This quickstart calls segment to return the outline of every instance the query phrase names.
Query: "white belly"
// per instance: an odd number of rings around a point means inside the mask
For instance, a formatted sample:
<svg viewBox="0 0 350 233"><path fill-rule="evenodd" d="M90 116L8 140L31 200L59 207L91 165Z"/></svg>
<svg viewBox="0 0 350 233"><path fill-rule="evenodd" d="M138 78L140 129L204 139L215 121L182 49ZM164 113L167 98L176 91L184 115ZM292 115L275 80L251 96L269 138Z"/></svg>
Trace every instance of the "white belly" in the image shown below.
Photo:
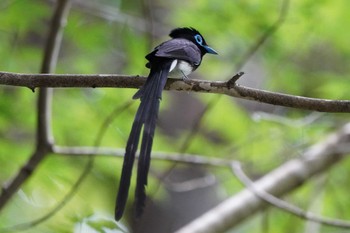
<svg viewBox="0 0 350 233"><path fill-rule="evenodd" d="M182 60L174 60L172 64L171 64L169 77L182 79L184 75L186 76L190 74L193 70L192 66L187 62Z"/></svg>

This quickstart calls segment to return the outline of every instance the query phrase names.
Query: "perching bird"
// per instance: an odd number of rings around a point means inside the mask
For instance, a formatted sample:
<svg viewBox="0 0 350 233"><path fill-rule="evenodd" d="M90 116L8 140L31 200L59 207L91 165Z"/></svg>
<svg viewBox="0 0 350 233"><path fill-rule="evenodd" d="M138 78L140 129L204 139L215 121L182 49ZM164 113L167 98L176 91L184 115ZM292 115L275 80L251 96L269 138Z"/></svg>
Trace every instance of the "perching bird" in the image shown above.
<svg viewBox="0 0 350 233"><path fill-rule="evenodd" d="M127 142L119 188L116 202L115 213L115 219L118 221L122 216L126 205L135 155L138 147L141 132L142 130L142 139L138 162L137 180L135 194L135 212L137 217L141 216L145 203L146 196L145 189L150 163L150 158L153 140L162 92L168 76L170 72L180 74L185 81L187 79L187 75L199 67L203 57L206 53L217 54L217 52L208 46L202 36L196 29L184 27L172 30L169 36L173 38L164 42L158 46L150 53L145 57L148 61L146 67L150 68L150 72L145 84L134 94L133 99L140 98L141 102L136 114L129 137Z"/></svg>

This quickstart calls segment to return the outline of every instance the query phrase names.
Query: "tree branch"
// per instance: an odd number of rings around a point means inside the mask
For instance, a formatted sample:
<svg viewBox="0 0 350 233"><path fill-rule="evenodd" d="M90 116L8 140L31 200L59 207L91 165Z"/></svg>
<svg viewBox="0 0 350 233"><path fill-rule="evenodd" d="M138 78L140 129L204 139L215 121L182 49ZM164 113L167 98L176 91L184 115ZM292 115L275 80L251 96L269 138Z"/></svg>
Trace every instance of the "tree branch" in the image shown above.
<svg viewBox="0 0 350 233"><path fill-rule="evenodd" d="M254 182L254 186L257 190L261 190L274 196L279 197L289 193L299 187L313 176L323 172L331 167L344 158L344 155L350 153L350 124L348 124L336 133L330 136L325 140L311 147L305 152L301 158L291 160L280 166L263 177ZM217 233L226 231L242 222L249 217L266 207L266 202L257 196L249 189L244 190L224 201L195 220L177 231L177 233L209 233L213 232ZM343 226L346 226L344 222Z"/></svg>
<svg viewBox="0 0 350 233"><path fill-rule="evenodd" d="M252 192L258 197L270 204L284 211L304 219L326 225L342 228L350 229L350 221L348 221L337 219L333 219L317 215L311 212L305 211L302 209L272 195L271 194L259 189L255 186L253 181L245 174L241 167L240 163L232 163L231 167L233 171L236 176L240 181L242 183Z"/></svg>
<svg viewBox="0 0 350 233"><path fill-rule="evenodd" d="M350 100L336 100L312 98L279 93L251 88L236 84L231 81L217 81L195 80L190 80L185 82L181 80L169 78L166 85L165 90L185 91L222 94L238 98L260 102L279 106L290 107L306 110L325 112L350 112ZM25 74L4 72L0 72L0 85L5 85L27 87L33 90L38 87L83 87L88 88L104 87L127 88L140 88L144 83L147 78L140 76L117 75L105 74L86 75L76 74L67 74L63 75L53 74ZM244 73L238 73L235 78L240 77Z"/></svg>
<svg viewBox="0 0 350 233"><path fill-rule="evenodd" d="M226 167L231 161L223 159L217 158L209 158L204 156L191 154L184 154L164 152L152 152L152 160L169 161L178 163L189 164L204 165L213 166ZM64 156L94 156L98 155L103 156L110 156L123 158L125 153L125 149L112 148L102 147L97 148L95 147L75 147L53 145L53 153ZM138 153L135 155L138 157Z"/></svg>

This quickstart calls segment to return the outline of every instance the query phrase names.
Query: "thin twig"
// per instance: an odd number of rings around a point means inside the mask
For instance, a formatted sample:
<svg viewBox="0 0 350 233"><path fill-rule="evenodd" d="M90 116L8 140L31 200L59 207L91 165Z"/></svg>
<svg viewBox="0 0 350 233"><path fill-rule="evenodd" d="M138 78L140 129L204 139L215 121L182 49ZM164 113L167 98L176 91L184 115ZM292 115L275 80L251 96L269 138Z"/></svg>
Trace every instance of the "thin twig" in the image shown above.
<svg viewBox="0 0 350 233"><path fill-rule="evenodd" d="M209 158L204 156L191 154L184 154L165 152L152 152L152 160L168 161L187 164L191 164L212 166L227 167L232 161L218 158ZM111 148L101 147L97 149L97 151L95 147L71 147L54 145L53 148L53 152L60 155L65 156L90 156L94 155L105 156L118 157L123 158L125 153L125 149ZM136 155L138 158L138 153Z"/></svg>

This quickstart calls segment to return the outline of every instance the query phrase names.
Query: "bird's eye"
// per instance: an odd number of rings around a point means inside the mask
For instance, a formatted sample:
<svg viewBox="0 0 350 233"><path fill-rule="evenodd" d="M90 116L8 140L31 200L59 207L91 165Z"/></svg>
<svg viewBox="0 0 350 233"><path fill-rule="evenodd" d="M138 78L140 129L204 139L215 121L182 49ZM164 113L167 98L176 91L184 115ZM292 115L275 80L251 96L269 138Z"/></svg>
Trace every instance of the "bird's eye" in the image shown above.
<svg viewBox="0 0 350 233"><path fill-rule="evenodd" d="M203 41L202 37L201 36L197 34L197 35L194 36L194 37L196 41L199 45L202 45Z"/></svg>

